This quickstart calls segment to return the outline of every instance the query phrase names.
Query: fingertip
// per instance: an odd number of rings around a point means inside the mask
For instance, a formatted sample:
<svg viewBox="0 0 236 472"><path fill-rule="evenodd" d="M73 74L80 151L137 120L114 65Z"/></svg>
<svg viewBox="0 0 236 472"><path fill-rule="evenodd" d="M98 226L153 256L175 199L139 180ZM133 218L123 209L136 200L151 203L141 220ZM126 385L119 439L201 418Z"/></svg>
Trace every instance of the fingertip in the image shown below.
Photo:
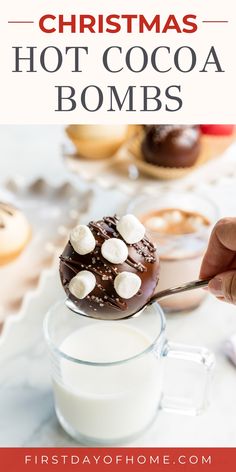
<svg viewBox="0 0 236 472"><path fill-rule="evenodd" d="M222 298L224 297L223 290L223 282L222 278L218 277L215 277L209 282L208 287L209 291L218 298Z"/></svg>

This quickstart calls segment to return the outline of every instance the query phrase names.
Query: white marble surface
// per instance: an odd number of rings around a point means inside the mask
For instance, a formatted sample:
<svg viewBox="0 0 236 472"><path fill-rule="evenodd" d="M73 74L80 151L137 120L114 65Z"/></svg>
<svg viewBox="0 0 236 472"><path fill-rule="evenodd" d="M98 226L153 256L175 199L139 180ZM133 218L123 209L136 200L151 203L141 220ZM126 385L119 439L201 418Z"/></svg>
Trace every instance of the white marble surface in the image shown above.
<svg viewBox="0 0 236 472"><path fill-rule="evenodd" d="M70 446L77 445L59 426L54 412L47 351L43 338L42 325L44 315L53 302L63 295L56 268L47 273L39 290L31 296L24 314L8 327L0 344L0 446ZM217 360L213 382L211 406L204 415L197 417L173 415L161 412L152 428L135 442L134 446L236 446L236 369L225 357L222 350L223 341L236 330L236 308L222 303L209 297L199 309L189 314L169 315L168 320L168 335L171 340L178 342L205 346L214 352ZM66 173L60 158L60 144L62 137L62 129L58 127L0 127L1 152L0 159L0 172L1 180L11 175L18 174L30 179L34 176L47 175L56 180L64 180ZM221 214L236 214L236 182L231 178L223 178L220 185L204 188L219 204ZM100 216L107 211L113 212L126 201L126 196L115 191L108 197L105 191L97 190L96 197L90 211L90 217ZM179 382L177 371L172 369L172 385ZM40 141L37 145L36 139L40 134Z"/></svg>

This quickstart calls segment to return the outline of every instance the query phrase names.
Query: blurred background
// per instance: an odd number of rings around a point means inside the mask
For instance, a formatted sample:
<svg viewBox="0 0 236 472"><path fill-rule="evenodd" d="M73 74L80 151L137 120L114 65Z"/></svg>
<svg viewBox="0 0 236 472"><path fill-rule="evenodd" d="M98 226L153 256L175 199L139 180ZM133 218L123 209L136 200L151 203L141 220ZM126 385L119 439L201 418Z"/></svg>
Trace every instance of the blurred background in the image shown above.
<svg viewBox="0 0 236 472"><path fill-rule="evenodd" d="M68 126L1 126L0 189L0 364L0 446L59 446L76 445L58 425L54 412L47 354L42 331L42 324L46 312L63 294L58 275L58 258L68 237L70 229L78 222L86 223L90 220L113 214L133 213L142 221L151 237L157 244L161 262L161 275L158 290L197 278L201 262L213 224L222 216L236 216L236 135L234 126L214 125L92 126L74 125ZM179 295L161 303L167 318L167 329L170 340L192 345L202 345L214 352L217 361L214 375L210 406L201 417L171 416L161 411L155 423L146 434L132 445L147 446L235 446L236 430L234 419L236 412L235 394L236 390L236 351L234 340L236 329L236 307L221 303L200 290L193 294ZM198 394L195 384L189 387L189 377L185 367L177 375L174 363L167 372L165 381L166 391L172 393L178 384L178 394Z"/></svg>

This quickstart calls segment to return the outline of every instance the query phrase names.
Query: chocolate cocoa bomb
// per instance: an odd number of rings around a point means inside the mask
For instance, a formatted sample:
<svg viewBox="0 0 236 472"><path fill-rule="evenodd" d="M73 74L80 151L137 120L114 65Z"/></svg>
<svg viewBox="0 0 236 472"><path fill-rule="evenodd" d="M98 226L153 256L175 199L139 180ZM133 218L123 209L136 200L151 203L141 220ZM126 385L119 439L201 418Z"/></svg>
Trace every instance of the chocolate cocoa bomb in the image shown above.
<svg viewBox="0 0 236 472"><path fill-rule="evenodd" d="M198 157L200 150L200 130L198 126L182 125L150 125L145 127L145 135L141 147L144 160L151 164L166 167L188 167L194 165Z"/></svg>
<svg viewBox="0 0 236 472"><path fill-rule="evenodd" d="M159 272L159 259L154 246L150 240L145 235L143 239L137 243L133 244L127 244L118 232L115 226L120 218L116 217L105 217L101 220L96 222L89 222L88 227L92 233L96 241L96 245L93 251L85 255L81 255L76 252L69 241L66 246L60 258L60 275L62 284L69 299L75 304L79 311L96 318L99 318L101 313L109 319L109 315L113 318L123 318L131 315L143 307L153 294L158 282ZM132 298L126 299L120 297L117 293L114 287L114 280L117 275L124 271L133 273L139 276L141 280L141 285L139 290ZM128 256L124 263L118 264L111 263L102 256L101 251L101 247L104 241L111 238L118 238L126 243L128 250ZM85 298L81 299L76 298L69 290L69 284L72 278L76 276L79 272L85 270L90 271L96 278L96 283L95 287Z"/></svg>

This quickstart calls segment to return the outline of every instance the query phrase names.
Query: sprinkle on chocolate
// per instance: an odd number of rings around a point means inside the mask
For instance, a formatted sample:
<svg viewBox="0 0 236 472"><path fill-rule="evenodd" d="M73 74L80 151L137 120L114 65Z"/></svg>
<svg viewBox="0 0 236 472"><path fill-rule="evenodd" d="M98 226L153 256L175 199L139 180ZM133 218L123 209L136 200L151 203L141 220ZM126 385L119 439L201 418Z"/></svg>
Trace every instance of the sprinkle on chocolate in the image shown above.
<svg viewBox="0 0 236 472"><path fill-rule="evenodd" d="M94 249L91 253L84 255L77 254L69 242L68 242L60 258L60 269L61 281L68 296L82 312L93 312L102 312L107 314L109 320L109 313L118 317L125 311L132 313L143 306L152 296L158 282L159 266L159 260L154 246L150 240L145 236L140 242L133 244L127 244L116 230L116 225L119 219L116 215L113 217L105 217L99 221L91 221L88 225L96 241L96 245ZM93 273L96 278L96 285L94 289L88 296L81 300L76 299L69 291L69 284L71 279L82 270L87 270ZM116 292L114 286L114 280L118 274L125 271L137 274L141 280L141 286L137 294L129 299L122 299ZM128 250L128 257L122 264L114 264L104 259L101 253L101 247L105 240L117 237L126 243Z"/></svg>

